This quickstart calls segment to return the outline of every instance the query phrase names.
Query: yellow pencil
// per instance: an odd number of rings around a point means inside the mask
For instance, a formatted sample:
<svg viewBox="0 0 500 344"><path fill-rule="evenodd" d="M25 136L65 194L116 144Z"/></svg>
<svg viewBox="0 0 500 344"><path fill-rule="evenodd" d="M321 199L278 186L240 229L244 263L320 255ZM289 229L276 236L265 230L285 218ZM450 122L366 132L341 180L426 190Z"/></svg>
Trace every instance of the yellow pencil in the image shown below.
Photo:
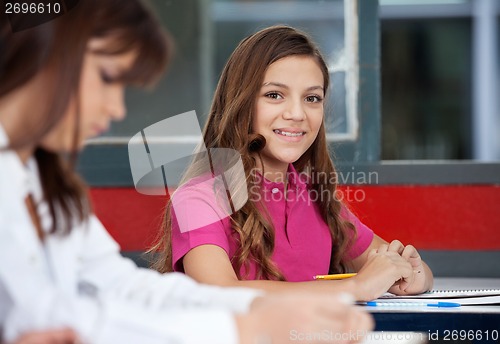
<svg viewBox="0 0 500 344"><path fill-rule="evenodd" d="M313 277L316 280L337 280L344 279L352 277L356 275L356 273L344 273L346 274L341 274L323 275L317 275Z"/></svg>

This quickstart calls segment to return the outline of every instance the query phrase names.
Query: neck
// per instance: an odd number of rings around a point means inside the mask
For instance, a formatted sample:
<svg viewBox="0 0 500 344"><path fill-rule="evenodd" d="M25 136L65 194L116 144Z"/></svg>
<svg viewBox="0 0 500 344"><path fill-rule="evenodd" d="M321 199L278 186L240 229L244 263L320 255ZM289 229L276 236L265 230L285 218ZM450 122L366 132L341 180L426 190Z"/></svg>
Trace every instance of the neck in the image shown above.
<svg viewBox="0 0 500 344"><path fill-rule="evenodd" d="M12 138L16 138L16 132L19 132L23 126L22 122L24 118L22 115L24 109L23 106L25 102L21 101L20 93L16 92L13 92L0 99L0 124L4 130L9 140L7 147L9 147L12 142ZM33 154L35 149L35 144L28 144L14 149L24 164Z"/></svg>
<svg viewBox="0 0 500 344"><path fill-rule="evenodd" d="M256 167L263 176L263 177L272 182L277 182L286 183L287 179L288 163L284 163L280 162L275 164L264 162L264 167L259 159L260 158L256 157L257 164Z"/></svg>
<svg viewBox="0 0 500 344"><path fill-rule="evenodd" d="M25 148L17 149L16 152L18 155L21 161L25 164L29 159L29 158L33 156L34 152L34 146L33 148L29 147L31 148Z"/></svg>

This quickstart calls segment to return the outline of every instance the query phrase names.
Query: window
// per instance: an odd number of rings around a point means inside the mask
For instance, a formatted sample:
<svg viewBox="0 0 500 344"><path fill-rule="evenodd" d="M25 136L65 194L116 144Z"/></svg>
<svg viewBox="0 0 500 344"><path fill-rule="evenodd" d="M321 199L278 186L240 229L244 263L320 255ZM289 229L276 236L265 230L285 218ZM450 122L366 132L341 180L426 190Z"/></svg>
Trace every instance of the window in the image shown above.
<svg viewBox="0 0 500 344"><path fill-rule="evenodd" d="M382 52L382 159L472 159L491 161L500 160L500 141L496 132L500 124L500 116L498 98L500 84L498 58L499 41L498 16L500 12L500 2L492 0L382 0L380 9Z"/></svg>
<svg viewBox="0 0 500 344"><path fill-rule="evenodd" d="M167 75L152 92L131 90L126 94L128 115L124 121L113 125L111 131L104 136L91 140L81 157L79 169L92 186L132 185L128 161L127 144L131 137L141 130L163 119L192 110L196 111L201 128L204 123L219 74L226 60L241 39L263 27L280 23L292 25L309 33L317 42L329 63L333 84L329 106L326 110L328 131L337 161L378 161L380 157L380 127L378 82L379 78L379 62L377 0L302 0L248 1L196 0L168 1L152 0L153 8L174 38L176 45L176 53ZM168 149L176 150L187 140L167 139ZM191 136L190 128L179 128L178 136Z"/></svg>
<svg viewBox="0 0 500 344"><path fill-rule="evenodd" d="M464 159L471 158L471 111L472 107L471 70L472 65L471 42L471 21L467 18L446 18L448 19L390 20L382 21L381 28L382 57L381 61L382 79L382 160L413 159Z"/></svg>

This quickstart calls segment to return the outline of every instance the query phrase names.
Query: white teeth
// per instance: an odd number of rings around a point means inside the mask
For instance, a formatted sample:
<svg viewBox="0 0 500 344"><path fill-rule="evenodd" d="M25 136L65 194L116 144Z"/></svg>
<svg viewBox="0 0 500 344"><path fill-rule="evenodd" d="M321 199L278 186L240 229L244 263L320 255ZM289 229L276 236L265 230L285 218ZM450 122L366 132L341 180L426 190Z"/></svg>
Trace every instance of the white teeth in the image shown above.
<svg viewBox="0 0 500 344"><path fill-rule="evenodd" d="M280 129L275 129L274 132L278 134L290 137L296 137L304 135L304 132L298 132L294 133L278 130Z"/></svg>

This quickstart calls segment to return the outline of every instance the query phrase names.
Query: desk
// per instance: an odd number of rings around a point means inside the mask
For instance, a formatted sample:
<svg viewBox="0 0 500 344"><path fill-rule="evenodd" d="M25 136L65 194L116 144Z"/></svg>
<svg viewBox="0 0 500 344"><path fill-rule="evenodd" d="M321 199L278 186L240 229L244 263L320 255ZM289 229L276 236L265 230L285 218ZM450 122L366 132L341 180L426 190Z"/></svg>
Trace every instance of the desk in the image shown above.
<svg viewBox="0 0 500 344"><path fill-rule="evenodd" d="M369 312L374 316L376 323L376 331L411 331L427 333L432 342L438 339L443 343L500 343L500 305L486 305L484 306L463 306L459 308L440 308L420 307L416 308L366 307ZM434 289L500 289L500 279L466 278L436 278Z"/></svg>

